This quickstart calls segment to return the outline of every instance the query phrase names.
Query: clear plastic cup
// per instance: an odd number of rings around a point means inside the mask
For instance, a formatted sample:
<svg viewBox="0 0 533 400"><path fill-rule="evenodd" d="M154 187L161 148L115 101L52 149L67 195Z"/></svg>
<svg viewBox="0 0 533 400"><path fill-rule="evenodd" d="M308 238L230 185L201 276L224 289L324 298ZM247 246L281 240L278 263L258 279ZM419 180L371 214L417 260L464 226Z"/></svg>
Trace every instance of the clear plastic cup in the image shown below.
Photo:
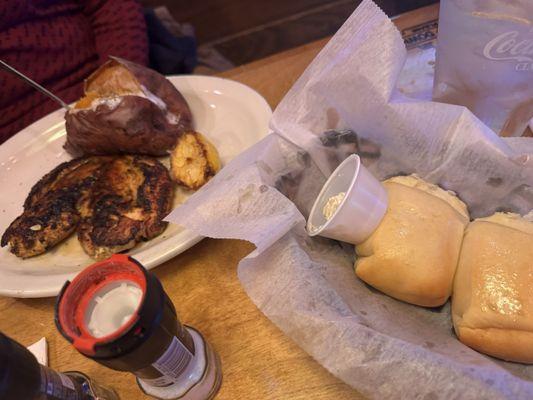
<svg viewBox="0 0 533 400"><path fill-rule="evenodd" d="M440 5L433 99L435 101L466 106L481 120L495 132L503 136L522 136L533 114L533 0L441 0Z"/></svg>
<svg viewBox="0 0 533 400"><path fill-rule="evenodd" d="M307 222L307 231L310 236L322 236L354 244L358 244L364 241L375 231L382 219L387 209L388 201L386 190L381 184L361 163L358 155L354 154L344 160L336 169L327 180L314 203ZM323 215L323 209L329 199L343 191L345 195L329 220Z"/></svg>

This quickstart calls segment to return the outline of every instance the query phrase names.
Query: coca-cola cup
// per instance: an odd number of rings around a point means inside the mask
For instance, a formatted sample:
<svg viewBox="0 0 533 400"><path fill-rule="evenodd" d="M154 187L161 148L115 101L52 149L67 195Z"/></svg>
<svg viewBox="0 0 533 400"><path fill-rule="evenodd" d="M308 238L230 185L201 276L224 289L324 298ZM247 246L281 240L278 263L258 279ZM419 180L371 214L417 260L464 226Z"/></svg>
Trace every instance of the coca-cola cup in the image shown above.
<svg viewBox="0 0 533 400"><path fill-rule="evenodd" d="M473 113L496 132L503 136L520 136L524 134L533 114L533 0L485 0L481 1L469 0L442 0L440 7L436 68L433 96L434 100L468 107Z"/></svg>

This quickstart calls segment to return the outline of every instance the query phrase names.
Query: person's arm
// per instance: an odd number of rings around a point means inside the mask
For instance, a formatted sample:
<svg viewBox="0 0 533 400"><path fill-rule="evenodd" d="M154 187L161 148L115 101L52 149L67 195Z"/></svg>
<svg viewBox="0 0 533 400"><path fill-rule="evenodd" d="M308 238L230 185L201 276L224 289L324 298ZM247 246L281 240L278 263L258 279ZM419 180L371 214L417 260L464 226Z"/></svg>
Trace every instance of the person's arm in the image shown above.
<svg viewBox="0 0 533 400"><path fill-rule="evenodd" d="M100 64L106 61L110 55L120 57L146 66L148 62L148 42L145 22L141 5L135 0L86 0L84 11L90 21L92 26L95 40L95 47L98 54Z"/></svg>

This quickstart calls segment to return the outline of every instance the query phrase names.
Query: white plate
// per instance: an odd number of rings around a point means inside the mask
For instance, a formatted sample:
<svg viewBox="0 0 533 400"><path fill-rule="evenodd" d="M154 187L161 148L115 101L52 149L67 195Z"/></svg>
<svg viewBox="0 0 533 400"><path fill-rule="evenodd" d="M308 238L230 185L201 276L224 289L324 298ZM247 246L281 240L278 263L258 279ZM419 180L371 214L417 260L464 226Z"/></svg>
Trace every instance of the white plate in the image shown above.
<svg viewBox="0 0 533 400"><path fill-rule="evenodd" d="M201 76L177 76L168 78L181 92L189 104L195 121L195 129L205 134L218 149L223 165L268 134L268 125L272 112L264 98L247 86L227 79ZM22 211L22 205L32 186L46 173L62 162L72 158L62 147L65 141L64 110L58 110L31 125L0 146L0 235ZM44 297L57 295L65 281L74 277L77 272L93 262L83 251L74 235L45 254L25 260L20 259L10 253L6 247L0 249L0 295L15 297ZM148 268L152 268L191 247L203 238L171 223L162 235L150 241L141 244L128 252ZM182 202L190 195L179 190L176 203Z"/></svg>

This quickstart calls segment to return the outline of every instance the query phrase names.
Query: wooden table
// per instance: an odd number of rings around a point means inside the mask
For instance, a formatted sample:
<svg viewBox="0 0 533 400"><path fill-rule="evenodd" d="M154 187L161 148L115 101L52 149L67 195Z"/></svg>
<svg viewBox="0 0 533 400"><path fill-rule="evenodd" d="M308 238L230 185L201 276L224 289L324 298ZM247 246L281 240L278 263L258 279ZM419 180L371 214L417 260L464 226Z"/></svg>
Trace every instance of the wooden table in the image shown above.
<svg viewBox="0 0 533 400"><path fill-rule="evenodd" d="M236 274L236 266L241 259L254 249L250 243L241 241L205 239L194 247L153 270L173 301L181 321L199 329L219 353L223 367L223 383L217 400L262 399L315 399L363 399L360 394L330 374L288 338L257 309L242 289ZM55 299L20 299L0 298L0 330L22 344L28 345L45 336L48 341L50 366L58 370L80 370L101 382L116 389L122 400L148 399L137 387L133 375L109 370L80 355L57 333L53 320ZM226 72L220 75L247 84L261 93L274 108L306 67L328 40L321 40ZM400 29L436 18L438 10L434 5L401 16L395 20Z"/></svg>

